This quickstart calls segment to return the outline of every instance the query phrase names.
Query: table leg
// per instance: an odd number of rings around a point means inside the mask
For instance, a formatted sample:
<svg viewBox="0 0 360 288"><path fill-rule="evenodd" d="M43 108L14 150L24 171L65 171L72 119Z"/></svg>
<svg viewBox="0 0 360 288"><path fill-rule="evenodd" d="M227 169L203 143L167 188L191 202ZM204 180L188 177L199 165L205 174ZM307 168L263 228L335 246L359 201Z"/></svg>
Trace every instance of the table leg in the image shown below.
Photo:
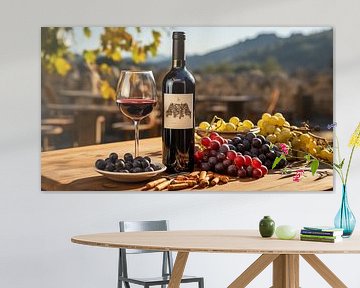
<svg viewBox="0 0 360 288"><path fill-rule="evenodd" d="M273 284L272 288L299 288L299 255L283 254L273 261Z"/></svg>
<svg viewBox="0 0 360 288"><path fill-rule="evenodd" d="M243 288L245 287L255 278L270 264L280 255L277 254L263 254L252 264L234 281L227 287L230 288Z"/></svg>
<svg viewBox="0 0 360 288"><path fill-rule="evenodd" d="M184 271L186 263L188 258L189 252L178 252L176 258L173 269L168 287L169 288L179 288Z"/></svg>
<svg viewBox="0 0 360 288"><path fill-rule="evenodd" d="M320 275L331 287L342 288L346 288L347 286L329 269L316 255L312 254L305 254L301 255Z"/></svg>

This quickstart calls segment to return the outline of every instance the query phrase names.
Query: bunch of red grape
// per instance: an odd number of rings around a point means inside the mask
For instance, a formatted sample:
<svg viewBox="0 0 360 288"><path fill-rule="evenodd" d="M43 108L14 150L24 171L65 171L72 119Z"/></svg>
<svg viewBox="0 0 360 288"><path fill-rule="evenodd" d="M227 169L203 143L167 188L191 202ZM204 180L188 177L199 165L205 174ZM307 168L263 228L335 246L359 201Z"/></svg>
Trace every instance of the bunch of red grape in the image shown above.
<svg viewBox="0 0 360 288"><path fill-rule="evenodd" d="M244 155L240 152L237 152L233 144L228 144L228 140L220 136L215 132L211 132L209 137L202 137L201 144L205 149L195 151L195 160L200 169L206 171L213 171L222 174L226 174L230 176L243 178L247 177L260 178L268 173L267 167L263 165L262 161L257 157L252 157L249 155Z"/></svg>
<svg viewBox="0 0 360 288"><path fill-rule="evenodd" d="M270 143L265 137L261 135L257 135L253 132L249 132L245 134L239 134L233 138L228 140L228 144L230 148L244 155L248 155L252 157L257 157L261 160L262 164L268 168L268 169L272 169L273 164L276 158L281 156L282 152L280 148L276 145ZM284 168L287 164L287 159L281 159L279 163L276 164L276 169Z"/></svg>

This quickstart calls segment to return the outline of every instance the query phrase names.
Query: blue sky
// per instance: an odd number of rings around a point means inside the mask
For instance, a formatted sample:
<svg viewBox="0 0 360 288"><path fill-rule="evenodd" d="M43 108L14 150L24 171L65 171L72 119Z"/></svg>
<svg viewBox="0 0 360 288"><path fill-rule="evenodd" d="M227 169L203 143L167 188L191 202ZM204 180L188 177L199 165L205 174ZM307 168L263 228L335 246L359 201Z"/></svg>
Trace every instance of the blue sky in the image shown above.
<svg viewBox="0 0 360 288"><path fill-rule="evenodd" d="M289 36L293 33L297 33L310 34L316 32L330 29L330 27L165 27L142 27L142 34L138 34L136 38L146 43L151 40L151 31L154 29L162 32L162 38L158 53L159 55L170 56L171 52L171 31L183 31L187 34L186 47L186 51L187 55L198 54L204 54L211 51L226 47L243 40L256 37L256 35L263 33L274 33L281 37L285 37ZM92 37L89 39L84 36L81 27L75 27L75 41L72 45L71 49L76 52L82 51L84 49L89 49L98 47L99 43L99 36L104 28L100 27L91 27L92 33ZM129 31L135 32L135 28L129 27Z"/></svg>

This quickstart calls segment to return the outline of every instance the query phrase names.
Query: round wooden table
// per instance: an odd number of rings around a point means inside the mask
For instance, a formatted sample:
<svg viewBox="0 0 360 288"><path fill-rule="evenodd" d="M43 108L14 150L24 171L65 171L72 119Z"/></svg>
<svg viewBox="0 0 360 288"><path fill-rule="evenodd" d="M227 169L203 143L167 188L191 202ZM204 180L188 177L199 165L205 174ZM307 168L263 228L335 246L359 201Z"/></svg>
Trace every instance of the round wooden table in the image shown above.
<svg viewBox="0 0 360 288"><path fill-rule="evenodd" d="M190 252L231 253L263 254L236 279L227 288L236 288L245 287L270 264L273 263L273 288L299 288L299 258L300 254L332 287L342 288L347 286L314 254L360 254L360 238L358 234L337 244L300 241L299 239L287 240L281 240L274 238L261 238L256 230L204 230L199 231L133 232L104 233L75 236L70 240L74 243L93 246L132 249L167 251L178 251L168 288L178 288L183 274L188 256Z"/></svg>

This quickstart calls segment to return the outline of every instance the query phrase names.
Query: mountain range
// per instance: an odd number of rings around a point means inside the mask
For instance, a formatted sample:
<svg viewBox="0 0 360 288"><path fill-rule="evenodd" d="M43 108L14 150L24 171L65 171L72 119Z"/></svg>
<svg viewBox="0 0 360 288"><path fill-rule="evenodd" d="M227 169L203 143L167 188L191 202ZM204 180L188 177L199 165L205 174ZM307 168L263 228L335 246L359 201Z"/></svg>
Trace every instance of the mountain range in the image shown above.
<svg viewBox="0 0 360 288"><path fill-rule="evenodd" d="M275 60L280 66L284 70L290 73L300 70L308 70L317 72L324 71L332 71L333 63L333 29L306 35L300 34L293 34L286 38L281 38L274 34L260 34L254 38L241 41L231 46L201 55L191 55L187 57L188 67L194 71L206 69L210 66L223 65L241 66L242 65L260 65L270 59ZM162 59L156 63L150 63L158 68L164 68L169 66L170 59Z"/></svg>

